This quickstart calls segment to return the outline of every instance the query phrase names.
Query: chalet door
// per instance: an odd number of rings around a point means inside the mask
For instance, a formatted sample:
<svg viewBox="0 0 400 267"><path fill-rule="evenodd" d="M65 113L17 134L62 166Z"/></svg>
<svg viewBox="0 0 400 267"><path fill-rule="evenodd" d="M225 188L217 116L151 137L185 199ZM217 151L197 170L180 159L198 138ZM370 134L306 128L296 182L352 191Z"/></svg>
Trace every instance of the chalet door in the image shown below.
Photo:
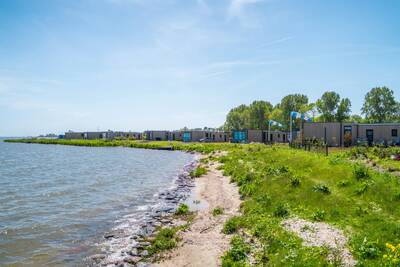
<svg viewBox="0 0 400 267"><path fill-rule="evenodd" d="M366 131L366 135L367 141L369 146L372 146L374 138L374 134L372 129L367 129Z"/></svg>
<svg viewBox="0 0 400 267"><path fill-rule="evenodd" d="M352 126L344 126L344 130L343 135L344 139L343 142L346 147L351 146L352 144Z"/></svg>

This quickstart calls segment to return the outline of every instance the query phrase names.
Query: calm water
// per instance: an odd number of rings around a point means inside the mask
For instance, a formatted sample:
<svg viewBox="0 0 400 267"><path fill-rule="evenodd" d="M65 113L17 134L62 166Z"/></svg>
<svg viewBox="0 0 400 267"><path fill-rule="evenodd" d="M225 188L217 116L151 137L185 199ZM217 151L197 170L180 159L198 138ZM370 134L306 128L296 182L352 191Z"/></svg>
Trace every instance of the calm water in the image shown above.
<svg viewBox="0 0 400 267"><path fill-rule="evenodd" d="M134 228L135 222L139 220L148 207L156 202L156 193L172 185L174 179L186 164L193 160L194 156L179 152L145 150L126 148L96 148L48 145L4 143L0 141L0 266L58 266L80 266L85 258L103 249L103 235L109 231L119 227Z"/></svg>

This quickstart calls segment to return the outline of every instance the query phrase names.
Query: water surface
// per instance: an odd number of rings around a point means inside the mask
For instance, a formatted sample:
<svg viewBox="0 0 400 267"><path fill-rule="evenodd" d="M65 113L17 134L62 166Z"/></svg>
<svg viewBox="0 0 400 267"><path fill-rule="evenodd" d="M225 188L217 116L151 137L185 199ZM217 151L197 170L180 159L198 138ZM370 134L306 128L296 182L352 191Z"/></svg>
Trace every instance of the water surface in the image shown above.
<svg viewBox="0 0 400 267"><path fill-rule="evenodd" d="M0 141L0 266L14 265L37 266L71 266L82 265L83 259L102 249L103 235L115 227L131 227L143 214L149 205L153 205L157 199L154 194L173 185L173 180L186 164L193 160L193 155L179 152L147 150L117 147L82 147L51 145L4 143Z"/></svg>

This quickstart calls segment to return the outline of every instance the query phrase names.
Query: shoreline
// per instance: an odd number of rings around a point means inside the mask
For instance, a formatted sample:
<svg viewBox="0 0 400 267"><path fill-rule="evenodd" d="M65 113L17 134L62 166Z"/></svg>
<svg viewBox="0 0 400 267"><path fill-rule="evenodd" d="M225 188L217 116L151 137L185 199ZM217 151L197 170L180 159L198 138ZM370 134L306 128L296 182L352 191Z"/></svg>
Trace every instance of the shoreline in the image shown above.
<svg viewBox="0 0 400 267"><path fill-rule="evenodd" d="M142 255L132 255L132 248L138 248L149 237L155 234L158 228L173 227L175 223L171 218L180 203L185 203L192 193L195 187L195 180L190 176L190 172L199 166L201 155L200 153L182 151L182 152L194 155L194 158L183 167L181 171L176 174L171 186L154 194L156 199L154 204L146 208L144 213L137 223L137 229L127 233L123 233L124 229L120 229L119 225L114 226L110 231L104 233L100 247L102 247L103 253L95 254L88 257L83 260L90 265L113 266L124 264L129 264L128 267L133 265L128 263L133 261L133 257L136 261L140 261L146 257Z"/></svg>
<svg viewBox="0 0 400 267"><path fill-rule="evenodd" d="M231 237L221 232L226 221L233 216L240 215L239 210L241 201L238 188L235 184L231 182L229 177L225 176L219 168L222 164L211 160L207 165L208 173L195 179L195 189L194 187L195 200L199 201L204 204L197 212L194 219L189 228L179 234L181 240L175 249L162 253L159 260L149 266L164 267L174 267L193 266L198 267L205 266L212 267L221 265L221 258L225 252L229 250ZM213 212L216 208L222 209L224 213L214 216Z"/></svg>

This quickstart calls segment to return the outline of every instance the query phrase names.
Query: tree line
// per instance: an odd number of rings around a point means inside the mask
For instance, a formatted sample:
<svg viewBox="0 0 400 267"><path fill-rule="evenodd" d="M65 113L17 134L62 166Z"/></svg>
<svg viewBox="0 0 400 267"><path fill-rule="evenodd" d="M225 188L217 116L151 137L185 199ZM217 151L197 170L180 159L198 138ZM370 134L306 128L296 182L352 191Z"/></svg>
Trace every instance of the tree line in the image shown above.
<svg viewBox="0 0 400 267"><path fill-rule="evenodd" d="M351 114L351 101L347 98L341 98L339 94L333 91L327 91L314 103L310 103L308 97L303 94L291 94L283 97L279 103L274 106L268 101L260 100L252 102L250 105L240 105L231 109L227 115L225 123L223 127L225 130L242 129L268 129L267 120L274 120L281 123L284 129L288 129L290 121L290 112L295 111L307 114L310 117L316 122L348 122L371 123L394 122L400 122L400 102L395 99L393 90L386 87L374 87L365 96L363 105L361 111L361 115Z"/></svg>

